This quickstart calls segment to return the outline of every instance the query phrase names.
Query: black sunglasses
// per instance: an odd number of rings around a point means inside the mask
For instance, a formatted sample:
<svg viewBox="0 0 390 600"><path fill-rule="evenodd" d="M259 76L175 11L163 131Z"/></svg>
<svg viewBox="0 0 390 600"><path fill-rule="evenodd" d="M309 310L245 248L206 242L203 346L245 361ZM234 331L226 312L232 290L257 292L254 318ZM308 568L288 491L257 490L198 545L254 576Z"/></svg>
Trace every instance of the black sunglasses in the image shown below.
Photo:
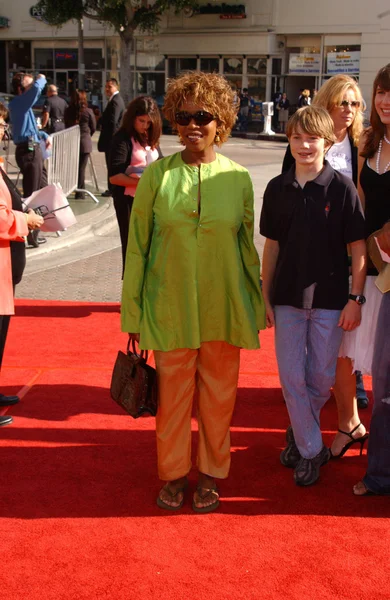
<svg viewBox="0 0 390 600"><path fill-rule="evenodd" d="M360 106L360 101L352 101L350 102L346 100L344 100L340 102L340 107L345 108L349 107L358 109Z"/></svg>
<svg viewBox="0 0 390 600"><path fill-rule="evenodd" d="M204 126L208 124L212 121L216 119L212 114L206 111L201 110L194 113L191 113L184 111L179 112L175 114L175 121L178 125L183 126L187 126L190 124L191 120L195 120L196 125L200 126Z"/></svg>

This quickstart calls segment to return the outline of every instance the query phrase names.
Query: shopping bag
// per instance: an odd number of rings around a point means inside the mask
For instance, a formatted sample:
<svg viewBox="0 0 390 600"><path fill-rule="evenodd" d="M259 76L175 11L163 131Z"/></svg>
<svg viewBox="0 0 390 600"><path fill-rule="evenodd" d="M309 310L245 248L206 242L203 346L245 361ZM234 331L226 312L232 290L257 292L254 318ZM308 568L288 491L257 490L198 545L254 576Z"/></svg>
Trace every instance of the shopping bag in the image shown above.
<svg viewBox="0 0 390 600"><path fill-rule="evenodd" d="M67 198L59 185L51 184L35 192L30 196L24 200L24 204L29 208L34 210L43 216L44 222L40 229L44 232L50 232L63 231L73 225L77 222L76 218L70 206Z"/></svg>

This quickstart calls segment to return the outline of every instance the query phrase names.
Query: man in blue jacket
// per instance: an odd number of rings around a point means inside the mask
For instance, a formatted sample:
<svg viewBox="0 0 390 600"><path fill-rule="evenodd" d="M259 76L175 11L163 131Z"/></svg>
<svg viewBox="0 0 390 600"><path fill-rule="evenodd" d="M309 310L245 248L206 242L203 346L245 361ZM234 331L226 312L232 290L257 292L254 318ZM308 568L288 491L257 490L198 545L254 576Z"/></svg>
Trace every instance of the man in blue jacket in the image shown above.
<svg viewBox="0 0 390 600"><path fill-rule="evenodd" d="M18 73L13 76L12 85L14 96L9 105L10 116L12 125L13 140L16 146L15 156L17 164L23 176L23 197L28 197L35 191L39 190L42 186L43 164L42 152L40 146L40 135L44 135L47 140L47 144L50 144L47 134L43 132L39 133L32 108L40 96L46 84L46 78L43 74L39 74L35 82L32 75L24 73ZM38 238L38 232L28 234L28 241L31 246L38 247L39 243L46 242L45 238Z"/></svg>

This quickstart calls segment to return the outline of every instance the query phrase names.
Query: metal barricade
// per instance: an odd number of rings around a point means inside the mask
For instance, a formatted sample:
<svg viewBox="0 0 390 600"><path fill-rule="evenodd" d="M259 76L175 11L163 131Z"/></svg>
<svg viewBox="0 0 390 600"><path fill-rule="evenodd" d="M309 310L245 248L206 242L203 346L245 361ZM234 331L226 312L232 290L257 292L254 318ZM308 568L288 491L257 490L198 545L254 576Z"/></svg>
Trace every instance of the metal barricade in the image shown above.
<svg viewBox="0 0 390 600"><path fill-rule="evenodd" d="M86 193L97 203L100 201L88 190L80 190L77 188L79 163L80 143L80 127L77 125L70 128L51 134L52 144L52 151L51 155L47 160L47 170L48 184L60 184L64 193L66 196L75 191ZM97 185L96 179L95 184Z"/></svg>

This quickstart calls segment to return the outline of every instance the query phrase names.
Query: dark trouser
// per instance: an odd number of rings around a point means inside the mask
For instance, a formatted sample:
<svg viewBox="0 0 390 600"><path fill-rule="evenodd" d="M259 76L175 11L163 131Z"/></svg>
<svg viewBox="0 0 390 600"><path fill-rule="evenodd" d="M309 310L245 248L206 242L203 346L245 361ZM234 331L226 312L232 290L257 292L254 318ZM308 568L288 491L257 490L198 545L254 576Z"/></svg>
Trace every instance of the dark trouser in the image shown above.
<svg viewBox="0 0 390 600"><path fill-rule="evenodd" d="M16 147L15 156L17 164L23 176L23 193L24 197L28 197L35 191L40 190L42 182L43 162L42 153L39 144L35 145L32 151L28 150L27 144L21 144Z"/></svg>
<svg viewBox="0 0 390 600"><path fill-rule="evenodd" d="M374 405L370 427L370 433L368 451L368 466L366 474L363 480L367 488L376 494L390 494L390 332L390 292L386 292L383 297L378 319L372 368Z"/></svg>
<svg viewBox="0 0 390 600"><path fill-rule="evenodd" d="M105 156L107 171L107 190L110 190L112 193L113 191L113 187L111 183L109 181L109 162L110 150L106 151L105 152Z"/></svg>
<svg viewBox="0 0 390 600"><path fill-rule="evenodd" d="M10 321L10 315L0 315L0 368L1 368L4 352L7 335Z"/></svg>
<svg viewBox="0 0 390 600"><path fill-rule="evenodd" d="M64 121L53 121L52 124L50 133L53 133L64 130L65 129L65 125Z"/></svg>
<svg viewBox="0 0 390 600"><path fill-rule="evenodd" d="M85 189L85 174L87 163L88 163L89 153L80 153L79 163L78 180L78 189L83 190L81 189Z"/></svg>
<svg viewBox="0 0 390 600"><path fill-rule="evenodd" d="M122 278L124 273L129 229L130 216L134 198L131 196L126 196L122 191L118 192L117 186L114 186L114 205L119 228L122 248L122 263L123 265Z"/></svg>
<svg viewBox="0 0 390 600"><path fill-rule="evenodd" d="M23 176L23 196L26 198L30 196L34 191L41 190L43 178L43 161L41 149L39 144L35 144L33 150L29 152L27 143L23 144L17 145L15 153L15 158L18 166ZM35 230L29 233L28 237L28 241L30 245L34 246L38 245L37 241L39 230Z"/></svg>

